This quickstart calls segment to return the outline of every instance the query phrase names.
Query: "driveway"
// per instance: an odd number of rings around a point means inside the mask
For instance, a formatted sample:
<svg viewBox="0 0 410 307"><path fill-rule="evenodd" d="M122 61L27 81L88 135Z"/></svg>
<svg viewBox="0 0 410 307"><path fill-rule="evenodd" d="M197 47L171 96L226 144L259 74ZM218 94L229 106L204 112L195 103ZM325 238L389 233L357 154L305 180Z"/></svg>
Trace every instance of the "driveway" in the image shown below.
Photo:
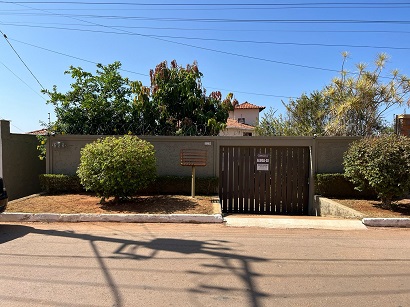
<svg viewBox="0 0 410 307"><path fill-rule="evenodd" d="M410 230L406 229L375 229L351 231L225 227L221 225L197 224L57 223L48 224L38 223L18 224L6 223L0 225L0 259L2 268L0 275L0 300L3 306L254 306L406 306L410 300Z"/></svg>

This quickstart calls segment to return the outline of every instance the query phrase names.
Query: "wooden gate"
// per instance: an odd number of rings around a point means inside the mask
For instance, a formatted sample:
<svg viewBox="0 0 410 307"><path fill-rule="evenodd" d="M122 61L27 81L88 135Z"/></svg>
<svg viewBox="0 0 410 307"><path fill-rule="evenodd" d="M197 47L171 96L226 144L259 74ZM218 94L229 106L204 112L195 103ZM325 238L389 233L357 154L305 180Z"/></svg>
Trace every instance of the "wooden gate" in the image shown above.
<svg viewBox="0 0 410 307"><path fill-rule="evenodd" d="M310 153L309 147L253 147L231 146L220 146L219 168L220 172L219 181L219 195L223 213L251 213L264 214L307 215L309 199Z"/></svg>

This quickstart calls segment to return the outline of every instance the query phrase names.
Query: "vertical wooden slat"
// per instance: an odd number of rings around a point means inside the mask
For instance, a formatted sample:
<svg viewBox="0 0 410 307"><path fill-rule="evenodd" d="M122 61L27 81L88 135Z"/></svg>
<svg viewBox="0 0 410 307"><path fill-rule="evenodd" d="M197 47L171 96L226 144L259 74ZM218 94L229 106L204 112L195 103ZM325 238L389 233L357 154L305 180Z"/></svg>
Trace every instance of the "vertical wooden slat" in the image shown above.
<svg viewBox="0 0 410 307"><path fill-rule="evenodd" d="M256 161L258 153L260 153L260 149L261 148L257 147L254 152L254 157L255 161L254 166L254 172L255 184L254 188L255 192L254 197L255 199L253 212L258 213L260 213L260 208L259 210L260 204L260 171L258 171L256 165L257 165Z"/></svg>
<svg viewBox="0 0 410 307"><path fill-rule="evenodd" d="M221 146L219 150L219 185L218 189L219 193L218 193L221 206L223 211L223 173L223 147Z"/></svg>
<svg viewBox="0 0 410 307"><path fill-rule="evenodd" d="M233 200L233 212L237 213L239 211L238 208L239 188L238 189L239 181L239 173L238 173L240 165L239 152L239 147L234 147L233 150Z"/></svg>
<svg viewBox="0 0 410 307"><path fill-rule="evenodd" d="M230 146L228 148L228 157L229 155L228 162L228 206L228 210L229 212L233 212L233 201L232 203L233 197L233 170L234 166L233 157L233 148L234 147Z"/></svg>
<svg viewBox="0 0 410 307"><path fill-rule="evenodd" d="M266 173L265 178L266 176L266 209L265 209L267 214L272 214L271 199L272 179L272 147L270 147L266 149L266 153L268 154L269 158L269 169Z"/></svg>
<svg viewBox="0 0 410 307"><path fill-rule="evenodd" d="M293 191L292 192L293 186L293 170L294 166L293 147L288 147L287 150L287 183L286 181L287 189L287 207L286 205L287 210L286 214L294 214L294 209L293 207L294 205L292 201L292 197Z"/></svg>
<svg viewBox="0 0 410 307"><path fill-rule="evenodd" d="M228 212L227 201L228 193L227 195L228 185L228 158L227 147L221 147L220 150L220 156L221 154L220 160L222 163L221 171L222 171L221 184L222 196L221 194L222 202L222 210L224 213Z"/></svg>
<svg viewBox="0 0 410 307"><path fill-rule="evenodd" d="M272 166L271 175L272 179L271 186L272 184L271 190L272 188L271 200L272 208L272 212L273 214L277 213L277 208L279 208L278 203L278 195L277 191L278 191L277 185L278 177L277 179L278 169L278 158L277 151L278 153L277 147L273 147L272 150L272 163L271 161Z"/></svg>
<svg viewBox="0 0 410 307"><path fill-rule="evenodd" d="M239 209L238 207L238 212L242 213L244 210L244 189L245 181L248 179L244 177L245 159L245 148L240 146L239 151L239 175L238 173L239 179L239 198L238 203Z"/></svg>
<svg viewBox="0 0 410 307"><path fill-rule="evenodd" d="M250 200L250 182L251 178L250 173L250 147L245 147L243 148L244 154L244 208L243 212L249 212Z"/></svg>
<svg viewBox="0 0 410 307"><path fill-rule="evenodd" d="M282 185L283 179L282 172L283 152L283 148L277 148L277 173L276 190L276 194L277 200L276 207L277 205L276 212L277 214L281 214L282 210L282 200L283 202L282 193Z"/></svg>
<svg viewBox="0 0 410 307"><path fill-rule="evenodd" d="M293 155L294 165L292 177L293 182L292 187L292 197L293 209L295 212L295 214L300 214L301 207L301 203L299 197L300 192L299 194L300 185L301 181L299 176L300 176L302 170L301 167L301 163L300 159L301 155L300 155L302 147L296 147L294 148L293 149L294 153Z"/></svg>
<svg viewBox="0 0 410 307"><path fill-rule="evenodd" d="M249 172L250 170L249 177L249 197L250 201L249 208L249 212L254 212L255 208L255 148L250 148L249 155Z"/></svg>
<svg viewBox="0 0 410 307"><path fill-rule="evenodd" d="M304 193L303 212L306 216L308 214L309 198L309 188L310 168L310 149L307 147L305 147L304 154L304 164L303 162L305 173L304 171L305 176L304 185L304 189L306 192Z"/></svg>

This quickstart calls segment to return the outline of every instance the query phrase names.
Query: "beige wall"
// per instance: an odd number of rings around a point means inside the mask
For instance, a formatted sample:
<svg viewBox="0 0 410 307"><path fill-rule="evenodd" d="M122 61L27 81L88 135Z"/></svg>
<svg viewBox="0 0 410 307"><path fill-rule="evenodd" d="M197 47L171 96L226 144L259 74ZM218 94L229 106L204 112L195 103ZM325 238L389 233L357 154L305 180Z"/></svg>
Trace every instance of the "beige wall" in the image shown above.
<svg viewBox="0 0 410 307"><path fill-rule="evenodd" d="M342 166L344 152L348 149L350 143L361 138L358 137L319 137L316 141L316 164L317 166L316 173L343 173L343 164Z"/></svg>
<svg viewBox="0 0 410 307"><path fill-rule="evenodd" d="M258 124L259 116L259 109L245 109L235 108L234 110L229 112L229 117L236 120L239 118L245 118L245 124L253 126L255 126Z"/></svg>
<svg viewBox="0 0 410 307"><path fill-rule="evenodd" d="M46 169L45 161L41 161L38 157L39 153L37 149L38 142L36 136L32 135L18 134L10 134L10 121L0 120L0 174L4 179L8 194L10 200L16 199L25 196L41 191L39 181L39 174L45 173Z"/></svg>

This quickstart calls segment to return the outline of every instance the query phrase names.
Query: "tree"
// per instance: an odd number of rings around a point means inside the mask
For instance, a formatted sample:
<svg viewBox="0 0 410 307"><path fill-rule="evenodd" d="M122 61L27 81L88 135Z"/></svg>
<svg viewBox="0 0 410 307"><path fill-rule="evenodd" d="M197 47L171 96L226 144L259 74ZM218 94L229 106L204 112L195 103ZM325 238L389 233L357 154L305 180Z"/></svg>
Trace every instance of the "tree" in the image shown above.
<svg viewBox="0 0 410 307"><path fill-rule="evenodd" d="M114 196L117 203L122 198L136 195L138 191L148 186L149 183L153 182L156 176L156 159L153 145L146 141L142 140L135 136L127 135L119 138L113 137L107 137L86 145L81 151L80 164L77 171L81 184L88 190L94 191L101 197L103 202L106 198Z"/></svg>
<svg viewBox="0 0 410 307"><path fill-rule="evenodd" d="M351 144L348 150L344 155L344 159L343 163L345 172L345 177L357 186L358 191L369 187L373 188L381 199L385 207L390 208L393 197L399 197L409 190L410 186L410 140L408 137L393 135L385 135L380 137L367 137L355 142Z"/></svg>
<svg viewBox="0 0 410 307"><path fill-rule="evenodd" d="M271 110L263 116L256 130L259 135L274 135L297 136L303 136L324 135L326 126L329 120L329 100L321 92L315 91L308 96L305 94L295 100L291 99L288 104L282 102L286 110L286 114L284 115L275 116L276 111Z"/></svg>
<svg viewBox="0 0 410 307"><path fill-rule="evenodd" d="M326 86L323 92L326 97L331 101L330 114L331 119L326 129L328 135L345 135L368 136L377 134L384 129L383 120L383 114L394 105L400 105L404 103L409 103L408 96L410 89L410 80L407 76L400 74L398 70L394 70L389 81L383 82L383 74L388 58L385 53L379 54L375 62L375 68L372 70L367 70L367 65L363 63L356 64L358 71L356 74L348 74L344 67L348 54L343 52L343 64L340 76L333 79L330 85Z"/></svg>
<svg viewBox="0 0 410 307"><path fill-rule="evenodd" d="M344 52L342 68L340 76L333 79L330 84L320 91L315 91L308 96L304 94L295 100L291 99L288 104L284 104L286 109L285 115L274 116L272 112L267 114L262 120L258 128L259 134L264 135L310 135L370 136L379 134L388 130L383 116L387 110L396 105L409 104L410 79L396 70L393 71L390 80L384 82L383 74L388 58L386 54L380 54L376 60L374 70L368 70L367 65L360 63L356 65L358 72L354 74L343 70L347 59L347 53Z"/></svg>
<svg viewBox="0 0 410 307"><path fill-rule="evenodd" d="M97 70L95 75L85 71L80 67L72 67L64 74L70 74L75 81L71 84L71 90L64 94L57 91L57 87L55 85L52 90L45 90L42 92L48 94L50 98L48 102L54 105L57 120L53 127L57 132L69 134L92 134L96 135L107 134L126 134L130 131L135 130L135 125L139 123L136 117L132 100L132 93L131 88L128 84L129 80L120 75L119 70L121 66L121 62L115 62L106 66L97 63Z"/></svg>
<svg viewBox="0 0 410 307"><path fill-rule="evenodd" d="M150 78L151 84L149 88L142 85L141 81L132 84L132 88L136 96L135 101L137 110L142 114L145 125L151 129L151 134L176 135L217 135L221 129L223 129L228 117L230 109L232 109L233 97L231 93L223 102L220 92L213 92L208 96L206 96L206 91L202 86L201 79L203 75L199 70L196 62L183 68L174 60L168 68L166 60L157 65L155 69L150 71Z"/></svg>

